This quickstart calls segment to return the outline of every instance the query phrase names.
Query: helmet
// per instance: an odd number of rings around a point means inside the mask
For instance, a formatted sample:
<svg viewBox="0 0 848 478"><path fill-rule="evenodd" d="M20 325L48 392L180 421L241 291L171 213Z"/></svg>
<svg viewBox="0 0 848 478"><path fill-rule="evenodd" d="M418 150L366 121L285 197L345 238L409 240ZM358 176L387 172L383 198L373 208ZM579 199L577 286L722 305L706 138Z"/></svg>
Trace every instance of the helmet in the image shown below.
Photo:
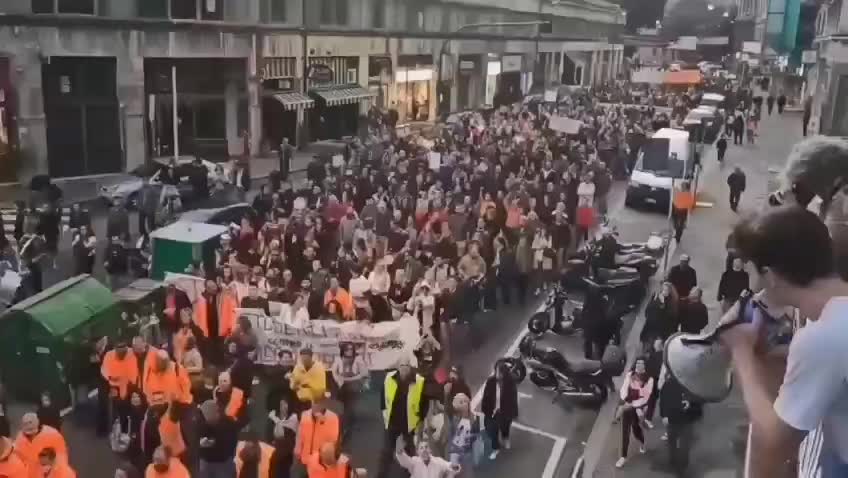
<svg viewBox="0 0 848 478"><path fill-rule="evenodd" d="M548 311L535 313L530 319L528 323L528 329L532 334L541 335L548 331L550 324L550 316ZM528 339L533 340L531 336L525 336L521 343Z"/></svg>

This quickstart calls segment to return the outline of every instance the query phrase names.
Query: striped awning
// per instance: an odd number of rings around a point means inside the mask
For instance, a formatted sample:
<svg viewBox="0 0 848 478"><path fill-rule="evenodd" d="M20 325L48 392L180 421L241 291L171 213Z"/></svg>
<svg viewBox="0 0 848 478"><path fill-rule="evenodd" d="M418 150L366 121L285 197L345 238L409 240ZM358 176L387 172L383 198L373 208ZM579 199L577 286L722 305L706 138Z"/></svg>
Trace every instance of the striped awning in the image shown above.
<svg viewBox="0 0 848 478"><path fill-rule="evenodd" d="M332 106L358 103L363 100L375 97L377 94L366 89L360 86L341 86L325 89L314 89L310 91L319 97L325 102L327 106Z"/></svg>
<svg viewBox="0 0 848 478"><path fill-rule="evenodd" d="M311 108L314 104L314 100L303 94L298 92L290 92L286 93L272 94L273 98L282 104L286 110L294 110L302 108Z"/></svg>

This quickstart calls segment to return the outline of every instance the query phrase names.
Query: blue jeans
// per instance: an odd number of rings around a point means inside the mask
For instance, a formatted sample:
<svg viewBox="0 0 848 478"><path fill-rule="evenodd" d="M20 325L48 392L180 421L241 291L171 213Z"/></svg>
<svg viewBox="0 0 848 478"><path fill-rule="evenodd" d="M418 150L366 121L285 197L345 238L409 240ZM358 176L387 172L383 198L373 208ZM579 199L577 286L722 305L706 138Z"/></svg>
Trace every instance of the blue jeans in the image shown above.
<svg viewBox="0 0 848 478"><path fill-rule="evenodd" d="M234 461L230 460L224 462L216 463L200 460L199 474L199 478L234 478L236 472Z"/></svg>
<svg viewBox="0 0 848 478"><path fill-rule="evenodd" d="M831 478L848 477L848 466L834 451L826 449L822 449L819 460L821 468L821 478Z"/></svg>

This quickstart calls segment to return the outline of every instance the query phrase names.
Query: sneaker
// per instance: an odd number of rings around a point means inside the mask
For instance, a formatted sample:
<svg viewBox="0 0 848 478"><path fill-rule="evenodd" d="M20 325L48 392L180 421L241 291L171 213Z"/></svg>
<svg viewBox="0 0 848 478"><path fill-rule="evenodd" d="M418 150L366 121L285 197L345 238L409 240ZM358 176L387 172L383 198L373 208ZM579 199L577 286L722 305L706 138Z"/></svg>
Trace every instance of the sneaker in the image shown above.
<svg viewBox="0 0 848 478"><path fill-rule="evenodd" d="M490 461L491 460L495 460L497 457L499 453L499 450L493 450L489 456Z"/></svg>
<svg viewBox="0 0 848 478"><path fill-rule="evenodd" d="M646 450L645 445L640 445L640 446L639 450L641 454L645 454L646 452Z"/></svg>
<svg viewBox="0 0 848 478"><path fill-rule="evenodd" d="M668 439L668 435L669 434L665 433L660 437L660 440L665 441L669 440Z"/></svg>
<svg viewBox="0 0 848 478"><path fill-rule="evenodd" d="M654 427L653 422L649 420L645 420L644 422L645 426L649 429L653 429Z"/></svg>
<svg viewBox="0 0 848 478"><path fill-rule="evenodd" d="M615 466L617 468L622 468L626 462L626 458L622 457L616 461Z"/></svg>
<svg viewBox="0 0 848 478"><path fill-rule="evenodd" d="M511 448L511 444L509 439L504 439L503 441L503 445L505 449L509 450Z"/></svg>

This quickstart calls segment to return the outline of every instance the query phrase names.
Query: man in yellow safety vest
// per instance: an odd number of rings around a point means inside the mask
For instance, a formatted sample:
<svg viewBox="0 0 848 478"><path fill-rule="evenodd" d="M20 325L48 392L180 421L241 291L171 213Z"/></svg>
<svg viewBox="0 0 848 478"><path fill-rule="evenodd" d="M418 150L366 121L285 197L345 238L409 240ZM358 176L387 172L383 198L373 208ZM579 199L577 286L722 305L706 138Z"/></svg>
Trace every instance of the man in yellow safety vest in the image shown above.
<svg viewBox="0 0 848 478"><path fill-rule="evenodd" d="M423 395L425 378L415 372L408 358L403 358L398 363L397 370L389 372L386 376L381 395L381 404L385 428L385 439L381 455L378 478L385 478L395 452L397 439L402 436L408 449L407 453L412 455L413 436L422 419L426 416L429 404Z"/></svg>

